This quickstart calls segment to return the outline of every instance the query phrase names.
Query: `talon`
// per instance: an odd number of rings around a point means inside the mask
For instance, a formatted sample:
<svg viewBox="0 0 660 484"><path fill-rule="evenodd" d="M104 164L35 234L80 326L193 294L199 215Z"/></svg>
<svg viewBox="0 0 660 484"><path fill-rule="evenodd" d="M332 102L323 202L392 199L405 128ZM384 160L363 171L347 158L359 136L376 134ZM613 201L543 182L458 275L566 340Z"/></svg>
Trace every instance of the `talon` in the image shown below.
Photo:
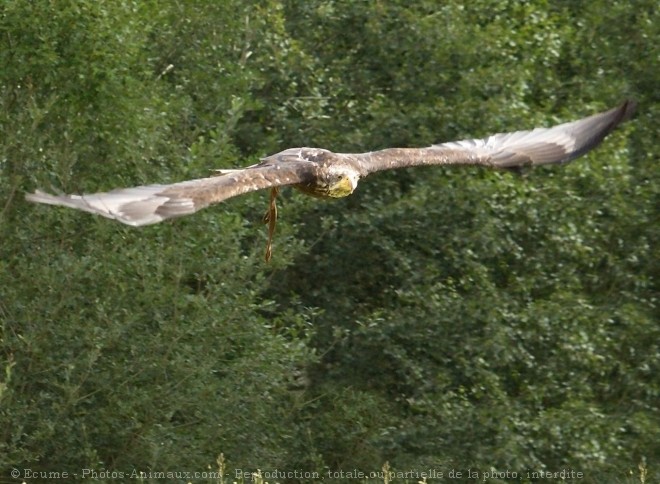
<svg viewBox="0 0 660 484"><path fill-rule="evenodd" d="M265 258L266 262L270 261L272 257L272 244L273 236L275 231L277 216L277 210L276 199L279 192L279 188L272 188L271 191L269 208L263 218L264 223L268 224L268 238L266 250L265 254Z"/></svg>

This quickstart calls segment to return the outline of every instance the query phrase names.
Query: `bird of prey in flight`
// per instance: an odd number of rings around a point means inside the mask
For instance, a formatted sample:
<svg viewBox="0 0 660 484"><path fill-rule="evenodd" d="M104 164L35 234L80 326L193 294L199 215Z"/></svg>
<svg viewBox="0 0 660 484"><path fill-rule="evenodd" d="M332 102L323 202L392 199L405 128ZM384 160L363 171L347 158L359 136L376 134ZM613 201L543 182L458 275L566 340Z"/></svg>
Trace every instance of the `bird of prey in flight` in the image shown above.
<svg viewBox="0 0 660 484"><path fill-rule="evenodd" d="M271 189L270 206L263 221L270 226L265 260L270 260L277 210L275 202L280 187L291 185L304 193L321 198L338 198L350 195L356 188L361 178L378 171L418 166L437 165L479 165L496 169L513 169L521 167L567 162L584 154L595 147L616 127L631 116L635 108L635 102L627 100L616 108L575 121L544 128L496 134L480 139L472 139L443 143L424 148L391 148L365 153L336 153L320 148L291 148L264 158L257 164L240 169L217 170L219 175L171 184L149 185L113 190L109 192L79 195L51 195L38 190L25 196L29 201L68 207L90 212L134 226L153 224L167 219L191 214L208 206L242 194L262 189Z"/></svg>

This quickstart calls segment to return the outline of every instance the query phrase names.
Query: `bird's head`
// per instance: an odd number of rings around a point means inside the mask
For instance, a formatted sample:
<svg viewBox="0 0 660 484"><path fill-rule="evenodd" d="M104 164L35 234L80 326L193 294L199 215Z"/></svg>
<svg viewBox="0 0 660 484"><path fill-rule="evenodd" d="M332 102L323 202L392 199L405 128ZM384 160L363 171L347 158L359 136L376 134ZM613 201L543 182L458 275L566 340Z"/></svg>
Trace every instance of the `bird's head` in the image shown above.
<svg viewBox="0 0 660 484"><path fill-rule="evenodd" d="M322 198L341 198L350 195L357 187L360 175L356 167L351 164L345 155L336 153L325 149L304 147L288 149L264 159L264 162L286 163L297 162L308 162L316 165L315 177L307 182L296 185L298 189L310 195Z"/></svg>
<svg viewBox="0 0 660 484"><path fill-rule="evenodd" d="M328 166L327 173L327 196L334 198L338 198L345 197L353 193L353 192L357 187L360 176L356 170L349 166L343 163L339 163Z"/></svg>

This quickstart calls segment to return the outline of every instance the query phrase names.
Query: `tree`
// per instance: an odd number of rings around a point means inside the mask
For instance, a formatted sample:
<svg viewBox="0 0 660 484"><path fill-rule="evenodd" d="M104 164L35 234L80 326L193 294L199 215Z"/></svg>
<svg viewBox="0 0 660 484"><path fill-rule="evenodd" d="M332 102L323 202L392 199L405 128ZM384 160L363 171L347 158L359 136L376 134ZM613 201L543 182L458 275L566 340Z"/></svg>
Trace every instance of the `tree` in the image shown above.
<svg viewBox="0 0 660 484"><path fill-rule="evenodd" d="M151 2L4 2L0 17L0 227L0 476L15 467L39 470L207 469L221 451L236 469L379 470L387 460L393 469L557 470L568 467L585 472L585 482L623 481L642 459L658 462L660 370L657 318L657 135L657 70L651 69L660 43L655 5L650 2L443 2L314 2L226 2L164 5ZM246 196L172 223L136 230L78 213L27 205L21 195L38 187L78 192L199 177L214 167L250 165L259 157L292 146L318 146L340 151L416 146L573 119L615 105L624 95L640 101L639 115L583 160L518 176L470 169L418 169L369 177L351 198L326 204L285 192L272 266L261 262L265 233L257 225L266 203L262 193Z"/></svg>

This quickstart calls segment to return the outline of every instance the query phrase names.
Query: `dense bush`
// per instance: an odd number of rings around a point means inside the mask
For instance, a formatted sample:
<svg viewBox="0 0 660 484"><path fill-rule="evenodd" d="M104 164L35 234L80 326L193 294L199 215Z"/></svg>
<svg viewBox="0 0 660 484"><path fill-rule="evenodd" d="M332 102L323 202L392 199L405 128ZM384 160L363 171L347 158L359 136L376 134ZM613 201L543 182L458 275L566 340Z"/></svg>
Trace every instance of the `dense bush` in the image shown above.
<svg viewBox="0 0 660 484"><path fill-rule="evenodd" d="M236 469L364 470L425 470L534 471L573 469L584 473L583 482L628 482L640 462L648 463L650 483L660 461L660 330L657 306L658 214L659 21L654 2L521 2L482 0L471 2L245 1L173 2L87 1L3 2L0 11L0 371L0 477L15 469L80 473L81 469L178 471L215 469L217 455L224 453L230 478ZM390 146L415 146L568 120L611 107L626 96L639 100L639 114L594 152L572 165L539 169L521 176L470 169L419 169L382 174L364 181L354 196L331 204L284 193L273 264L262 263L264 194L251 194L172 223L134 229L76 212L28 205L22 195L37 188L75 193L199 177L220 166L242 166L288 146L321 146L337 151L363 151Z"/></svg>

